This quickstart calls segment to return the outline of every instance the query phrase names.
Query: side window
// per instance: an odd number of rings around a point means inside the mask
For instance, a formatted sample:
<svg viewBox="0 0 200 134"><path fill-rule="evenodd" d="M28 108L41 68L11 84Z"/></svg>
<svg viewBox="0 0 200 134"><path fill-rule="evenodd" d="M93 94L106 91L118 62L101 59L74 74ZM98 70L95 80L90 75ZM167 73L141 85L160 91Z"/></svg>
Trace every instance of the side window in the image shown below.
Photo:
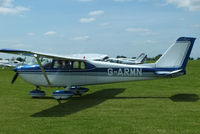
<svg viewBox="0 0 200 134"><path fill-rule="evenodd" d="M85 69L86 67L84 62L80 62L80 69Z"/></svg>
<svg viewBox="0 0 200 134"><path fill-rule="evenodd" d="M65 61L64 60L64 65L65 63L64 68L68 70L71 68L71 61L67 61L69 60Z"/></svg>
<svg viewBox="0 0 200 134"><path fill-rule="evenodd" d="M57 60L56 62L55 60L53 68L58 68L59 65Z"/></svg>
<svg viewBox="0 0 200 134"><path fill-rule="evenodd" d="M78 61L74 61L73 64L73 69L79 69L79 62Z"/></svg>
<svg viewBox="0 0 200 134"><path fill-rule="evenodd" d="M56 60L54 63L54 64L53 68L58 69L63 69L65 66L65 62L61 60Z"/></svg>
<svg viewBox="0 0 200 134"><path fill-rule="evenodd" d="M86 69L86 66L84 62L77 61L73 61L73 67L71 68L76 69L81 69L82 70Z"/></svg>

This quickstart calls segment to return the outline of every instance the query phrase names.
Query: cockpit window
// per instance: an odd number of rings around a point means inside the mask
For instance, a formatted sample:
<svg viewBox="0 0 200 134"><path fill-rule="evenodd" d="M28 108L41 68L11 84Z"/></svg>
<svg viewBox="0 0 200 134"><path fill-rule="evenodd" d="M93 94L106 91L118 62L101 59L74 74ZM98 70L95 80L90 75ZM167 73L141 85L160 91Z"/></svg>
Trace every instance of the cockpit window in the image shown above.
<svg viewBox="0 0 200 134"><path fill-rule="evenodd" d="M46 59L41 61L43 66L45 67L43 68L48 68L46 69L52 68L52 63L53 59Z"/></svg>
<svg viewBox="0 0 200 134"><path fill-rule="evenodd" d="M51 68L52 63L46 63L44 66L44 68Z"/></svg>
<svg viewBox="0 0 200 134"><path fill-rule="evenodd" d="M54 63L53 68L58 69L66 69L66 61L60 60L55 60Z"/></svg>
<svg viewBox="0 0 200 134"><path fill-rule="evenodd" d="M56 69L61 67L61 63L60 65L59 61L55 61L53 67L54 68Z"/></svg>

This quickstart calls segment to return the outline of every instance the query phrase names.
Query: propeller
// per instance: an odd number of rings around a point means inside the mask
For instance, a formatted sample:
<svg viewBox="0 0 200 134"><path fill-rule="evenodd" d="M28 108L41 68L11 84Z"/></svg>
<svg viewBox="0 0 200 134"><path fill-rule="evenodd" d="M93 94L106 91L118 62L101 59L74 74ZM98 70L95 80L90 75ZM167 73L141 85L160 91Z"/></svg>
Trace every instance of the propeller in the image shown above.
<svg viewBox="0 0 200 134"><path fill-rule="evenodd" d="M16 73L13 78L11 84L15 84L14 83L16 80L19 74L20 73Z"/></svg>

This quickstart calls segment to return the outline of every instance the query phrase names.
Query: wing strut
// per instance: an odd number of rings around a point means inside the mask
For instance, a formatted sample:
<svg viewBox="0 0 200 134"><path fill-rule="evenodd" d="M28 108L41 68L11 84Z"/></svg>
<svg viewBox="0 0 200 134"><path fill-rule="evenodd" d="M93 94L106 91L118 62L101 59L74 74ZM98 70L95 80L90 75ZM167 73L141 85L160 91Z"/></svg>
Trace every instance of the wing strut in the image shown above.
<svg viewBox="0 0 200 134"><path fill-rule="evenodd" d="M44 69L39 58L41 57L36 54L34 56L37 60L38 64L39 64L42 71L47 82L50 87L51 84Z"/></svg>

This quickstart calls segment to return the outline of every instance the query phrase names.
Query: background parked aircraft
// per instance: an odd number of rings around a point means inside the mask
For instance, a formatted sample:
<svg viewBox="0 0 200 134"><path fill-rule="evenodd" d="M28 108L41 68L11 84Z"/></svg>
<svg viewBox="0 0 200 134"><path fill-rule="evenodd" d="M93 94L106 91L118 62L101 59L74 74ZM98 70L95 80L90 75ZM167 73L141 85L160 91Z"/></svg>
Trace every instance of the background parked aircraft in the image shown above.
<svg viewBox="0 0 200 134"><path fill-rule="evenodd" d="M146 62L147 55L143 53L136 58L137 59L125 58L109 58L104 60L104 61L113 63L128 64L142 64Z"/></svg>
<svg viewBox="0 0 200 134"><path fill-rule="evenodd" d="M24 64L24 62L21 62L17 60L12 61L6 60L0 60L0 66L5 67L16 67Z"/></svg>

